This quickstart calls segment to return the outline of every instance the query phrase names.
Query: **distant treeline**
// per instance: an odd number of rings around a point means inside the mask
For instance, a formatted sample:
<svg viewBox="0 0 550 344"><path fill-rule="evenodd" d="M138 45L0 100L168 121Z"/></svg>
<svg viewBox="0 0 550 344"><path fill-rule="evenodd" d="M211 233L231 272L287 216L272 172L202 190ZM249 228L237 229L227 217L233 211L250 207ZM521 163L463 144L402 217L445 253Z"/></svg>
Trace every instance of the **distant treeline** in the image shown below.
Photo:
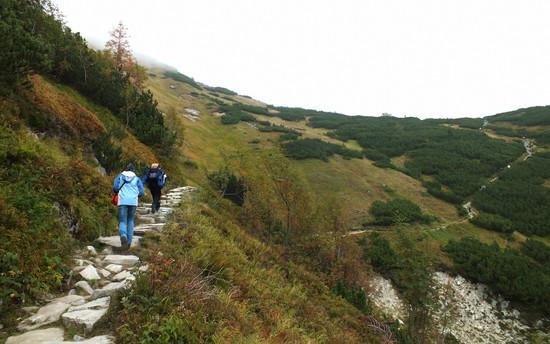
<svg viewBox="0 0 550 344"><path fill-rule="evenodd" d="M183 82L188 84L198 89L201 89L201 86L192 78L179 72L175 71L166 71L163 76L173 79L173 80Z"/></svg>
<svg viewBox="0 0 550 344"><path fill-rule="evenodd" d="M517 125L528 126L550 125L550 106L538 106L534 107L524 108L513 111L502 113L496 115L485 117L490 122L509 122Z"/></svg>

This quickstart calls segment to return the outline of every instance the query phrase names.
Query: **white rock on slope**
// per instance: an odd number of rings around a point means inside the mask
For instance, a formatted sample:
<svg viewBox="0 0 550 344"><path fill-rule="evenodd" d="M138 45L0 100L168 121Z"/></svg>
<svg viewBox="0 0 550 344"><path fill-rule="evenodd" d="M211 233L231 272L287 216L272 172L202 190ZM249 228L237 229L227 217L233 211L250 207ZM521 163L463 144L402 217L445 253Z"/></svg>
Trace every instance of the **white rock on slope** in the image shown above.
<svg viewBox="0 0 550 344"><path fill-rule="evenodd" d="M97 280L101 279L96 269L93 265L88 265L85 269L79 272L80 275L85 279L89 281L93 280Z"/></svg>
<svg viewBox="0 0 550 344"><path fill-rule="evenodd" d="M123 266L122 265L114 264L110 264L104 268L113 273L117 273L123 270Z"/></svg>
<svg viewBox="0 0 550 344"><path fill-rule="evenodd" d="M83 291L87 294L90 295L93 293L93 289L89 284L87 281L80 281L76 283L73 286Z"/></svg>

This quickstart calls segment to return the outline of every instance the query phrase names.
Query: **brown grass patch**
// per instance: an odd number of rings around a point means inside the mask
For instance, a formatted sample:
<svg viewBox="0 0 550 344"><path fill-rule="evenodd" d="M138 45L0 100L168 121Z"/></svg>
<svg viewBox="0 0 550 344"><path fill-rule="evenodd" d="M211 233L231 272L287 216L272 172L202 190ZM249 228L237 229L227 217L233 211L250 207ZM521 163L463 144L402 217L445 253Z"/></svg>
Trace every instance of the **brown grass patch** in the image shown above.
<svg viewBox="0 0 550 344"><path fill-rule="evenodd" d="M38 107L50 116L54 122L63 127L64 131L68 131L73 136L83 137L88 140L94 139L101 133L105 131L105 128L101 122L93 113L82 106L69 97L59 92L54 86L50 84L39 75L33 75L31 79L34 87L33 100Z"/></svg>

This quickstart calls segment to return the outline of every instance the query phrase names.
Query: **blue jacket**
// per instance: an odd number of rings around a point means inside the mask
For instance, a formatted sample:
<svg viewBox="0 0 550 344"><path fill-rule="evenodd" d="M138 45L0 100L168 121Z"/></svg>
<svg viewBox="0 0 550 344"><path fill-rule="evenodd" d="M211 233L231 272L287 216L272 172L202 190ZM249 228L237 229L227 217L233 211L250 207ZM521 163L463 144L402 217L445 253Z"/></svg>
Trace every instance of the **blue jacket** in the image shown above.
<svg viewBox="0 0 550 344"><path fill-rule="evenodd" d="M143 184L140 178L136 176L135 172L129 171L124 171L116 177L114 181L113 188L113 192L118 192L118 206L122 205L137 206L138 204L138 198L144 195L144 191Z"/></svg>

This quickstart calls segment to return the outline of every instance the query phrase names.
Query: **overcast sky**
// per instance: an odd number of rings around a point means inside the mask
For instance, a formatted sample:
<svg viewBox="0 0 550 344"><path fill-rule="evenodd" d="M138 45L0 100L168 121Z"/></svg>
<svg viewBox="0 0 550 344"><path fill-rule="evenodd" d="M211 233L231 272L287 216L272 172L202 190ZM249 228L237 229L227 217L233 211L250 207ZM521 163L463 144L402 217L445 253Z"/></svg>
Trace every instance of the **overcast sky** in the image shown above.
<svg viewBox="0 0 550 344"><path fill-rule="evenodd" d="M133 0L54 0L66 17L67 24L90 40L104 43L116 23L122 20L129 30L133 50L175 67L181 72L209 85L225 87L274 105L298 106L355 115L379 115L384 112L398 116L441 117L482 116L529 106L550 104L550 1L546 0L310 0L195 0L191 1Z"/></svg>

